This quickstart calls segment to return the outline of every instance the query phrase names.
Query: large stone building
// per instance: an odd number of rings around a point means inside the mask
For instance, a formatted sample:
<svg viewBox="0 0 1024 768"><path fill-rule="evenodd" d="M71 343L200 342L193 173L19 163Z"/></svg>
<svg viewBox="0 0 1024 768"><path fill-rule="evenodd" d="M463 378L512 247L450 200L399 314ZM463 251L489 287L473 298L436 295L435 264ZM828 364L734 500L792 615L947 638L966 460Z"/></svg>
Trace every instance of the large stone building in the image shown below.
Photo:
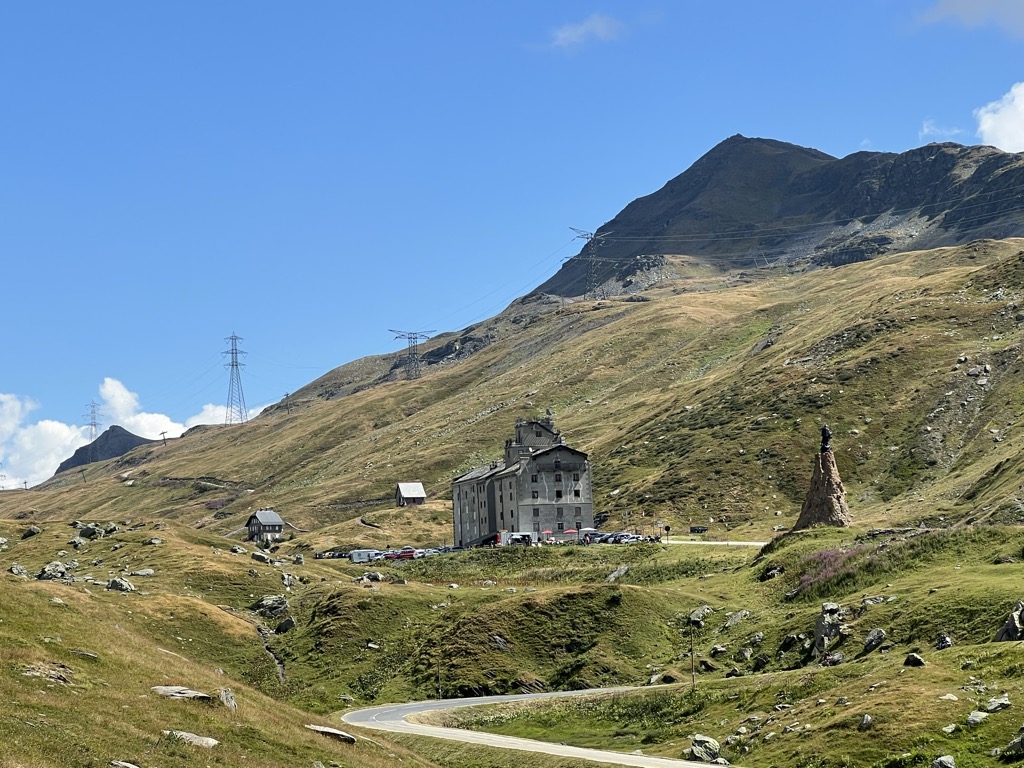
<svg viewBox="0 0 1024 768"><path fill-rule="evenodd" d="M454 479L452 483L453 507L453 540L456 546L474 546L495 540L499 531L530 533L535 540L593 526L593 511L590 469L587 454L568 446L550 418L516 420L515 437L506 441L503 459L472 470Z"/></svg>

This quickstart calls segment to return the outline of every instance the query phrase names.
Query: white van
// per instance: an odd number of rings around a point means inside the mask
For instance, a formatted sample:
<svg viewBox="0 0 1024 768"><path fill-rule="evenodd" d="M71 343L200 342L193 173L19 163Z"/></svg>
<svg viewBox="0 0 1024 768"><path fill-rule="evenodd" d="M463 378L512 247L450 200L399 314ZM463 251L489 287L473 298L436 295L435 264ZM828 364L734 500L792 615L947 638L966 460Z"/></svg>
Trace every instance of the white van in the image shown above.
<svg viewBox="0 0 1024 768"><path fill-rule="evenodd" d="M352 563L361 563L370 562L379 558L382 553L378 550L374 549L356 549L350 551L349 558Z"/></svg>

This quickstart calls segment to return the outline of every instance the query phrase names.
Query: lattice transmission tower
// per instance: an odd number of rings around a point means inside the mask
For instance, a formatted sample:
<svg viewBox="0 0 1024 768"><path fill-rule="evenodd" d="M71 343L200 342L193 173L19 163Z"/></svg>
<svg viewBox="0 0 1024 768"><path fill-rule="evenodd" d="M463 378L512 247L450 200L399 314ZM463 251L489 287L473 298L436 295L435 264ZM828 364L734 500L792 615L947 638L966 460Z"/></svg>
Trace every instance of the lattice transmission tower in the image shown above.
<svg viewBox="0 0 1024 768"><path fill-rule="evenodd" d="M594 233L571 227L569 228L576 233L576 238L586 240L587 244L584 249L584 255L587 272L586 277L586 290L584 298L599 298L596 294L597 284L597 249L603 240L613 233L612 232Z"/></svg>
<svg viewBox="0 0 1024 768"><path fill-rule="evenodd" d="M239 356L247 354L238 348L238 344L242 339L234 333L225 339L231 345L230 349L221 354L230 356L230 362L224 365L230 372L225 422L226 425L246 423L247 419L247 413L242 386L240 371L244 364L239 362Z"/></svg>
<svg viewBox="0 0 1024 768"><path fill-rule="evenodd" d="M411 380L418 379L421 375L421 363L418 346L420 340L427 340L434 331L418 332L407 332L389 329L389 331L396 334L395 338L405 338L408 342L407 354L405 362L407 379Z"/></svg>
<svg viewBox="0 0 1024 768"><path fill-rule="evenodd" d="M99 430L101 413L99 404L92 400L85 406L89 409L88 413L83 415L83 419L86 419L86 425L89 429L89 436L88 463L95 463L95 440Z"/></svg>

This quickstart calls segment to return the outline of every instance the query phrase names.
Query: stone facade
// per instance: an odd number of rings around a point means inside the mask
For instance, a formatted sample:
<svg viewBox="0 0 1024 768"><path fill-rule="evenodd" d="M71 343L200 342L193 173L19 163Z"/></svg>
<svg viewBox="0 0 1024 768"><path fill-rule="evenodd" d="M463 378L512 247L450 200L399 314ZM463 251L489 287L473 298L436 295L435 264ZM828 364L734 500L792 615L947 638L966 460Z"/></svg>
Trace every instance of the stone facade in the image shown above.
<svg viewBox="0 0 1024 768"><path fill-rule="evenodd" d="M567 445L550 418L516 421L515 438L506 441L503 458L488 465L476 468L454 479L452 484L453 506L453 540L456 546L471 546L489 543L502 531L529 533L536 540L549 537L568 538L576 535L563 532L593 526L593 510L590 468L587 454Z"/></svg>

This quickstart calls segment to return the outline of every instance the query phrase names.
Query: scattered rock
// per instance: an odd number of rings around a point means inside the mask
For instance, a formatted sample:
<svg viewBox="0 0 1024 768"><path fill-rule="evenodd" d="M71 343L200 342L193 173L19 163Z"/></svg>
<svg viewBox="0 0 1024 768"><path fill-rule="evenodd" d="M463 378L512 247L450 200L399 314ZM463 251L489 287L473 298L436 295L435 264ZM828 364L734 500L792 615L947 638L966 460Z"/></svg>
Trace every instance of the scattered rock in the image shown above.
<svg viewBox="0 0 1024 768"><path fill-rule="evenodd" d="M28 571L24 567L19 564L15 563L10 566L8 572L14 575L23 578L28 578Z"/></svg>
<svg viewBox="0 0 1024 768"><path fill-rule="evenodd" d="M953 641L950 635L943 633L938 636L938 638L935 647L936 650L943 650L953 646Z"/></svg>
<svg viewBox="0 0 1024 768"><path fill-rule="evenodd" d="M1007 695L1005 694L999 697L989 699L986 706L986 711L990 713L1009 708L1011 704Z"/></svg>
<svg viewBox="0 0 1024 768"><path fill-rule="evenodd" d="M293 556L293 563L296 565L304 565L304 555L300 553Z"/></svg>
<svg viewBox="0 0 1024 768"><path fill-rule="evenodd" d="M218 690L218 698L222 704L233 712L237 710L237 704L230 688L222 688Z"/></svg>
<svg viewBox="0 0 1024 768"><path fill-rule="evenodd" d="M162 539L158 537L152 537L144 542L144 545L150 545L152 546L161 545L164 543Z"/></svg>
<svg viewBox="0 0 1024 768"><path fill-rule="evenodd" d="M212 748L218 745L219 741L210 737L204 737L187 731L169 730L163 730L162 734L182 741L193 746L208 748Z"/></svg>
<svg viewBox="0 0 1024 768"><path fill-rule="evenodd" d="M31 525L22 533L21 537L23 540L42 533L42 529L35 525Z"/></svg>
<svg viewBox="0 0 1024 768"><path fill-rule="evenodd" d="M952 755L944 755L936 758L931 764L931 768L956 768L956 764Z"/></svg>
<svg viewBox="0 0 1024 768"><path fill-rule="evenodd" d="M989 715L985 712L975 710L970 713L966 719L966 724L970 726L976 726L983 722Z"/></svg>
<svg viewBox="0 0 1024 768"><path fill-rule="evenodd" d="M111 768L139 768L139 766L128 762L117 760L113 760L110 764Z"/></svg>
<svg viewBox="0 0 1024 768"><path fill-rule="evenodd" d="M942 732L949 735L955 732L958 726L955 724L949 724L941 729Z"/></svg>
<svg viewBox="0 0 1024 768"><path fill-rule="evenodd" d="M248 550L240 545L236 544L230 548L230 552L236 554L247 554Z"/></svg>
<svg viewBox="0 0 1024 768"><path fill-rule="evenodd" d="M864 731L869 729L872 725L873 720L869 714L864 714L858 726L859 730Z"/></svg>
<svg viewBox="0 0 1024 768"><path fill-rule="evenodd" d="M275 630L275 634L282 634L287 632L294 628L296 624L295 619L291 616L286 616L277 626Z"/></svg>
<svg viewBox="0 0 1024 768"><path fill-rule="evenodd" d="M627 573L629 569L629 565L621 565L612 572L606 577L606 582L614 582L616 581Z"/></svg>
<svg viewBox="0 0 1024 768"><path fill-rule="evenodd" d="M138 577L146 577L154 575L155 571L151 568L144 568L132 572L128 575Z"/></svg>
<svg viewBox="0 0 1024 768"><path fill-rule="evenodd" d="M329 737L342 741L349 744L356 744L356 738L350 734L334 728L310 724L306 724L305 727L306 728Z"/></svg>
<svg viewBox="0 0 1024 768"><path fill-rule="evenodd" d="M255 551L251 554L251 558L259 562L267 564L272 564L272 558L268 555L262 552Z"/></svg>
<svg viewBox="0 0 1024 768"><path fill-rule="evenodd" d="M915 667L923 667L926 663L924 659L917 653L909 653L904 661L904 666Z"/></svg>

